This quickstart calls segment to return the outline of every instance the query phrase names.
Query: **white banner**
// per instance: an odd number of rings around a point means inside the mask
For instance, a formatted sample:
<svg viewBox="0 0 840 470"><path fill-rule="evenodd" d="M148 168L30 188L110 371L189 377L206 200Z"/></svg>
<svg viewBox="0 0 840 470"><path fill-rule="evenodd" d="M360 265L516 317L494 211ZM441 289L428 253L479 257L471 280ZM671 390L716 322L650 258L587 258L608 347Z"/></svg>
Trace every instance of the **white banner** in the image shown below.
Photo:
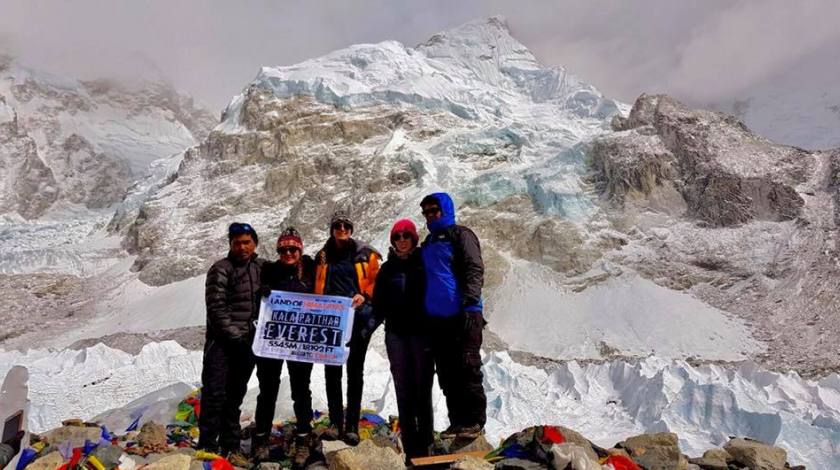
<svg viewBox="0 0 840 470"><path fill-rule="evenodd" d="M334 296L294 293L281 291L272 291L271 295L262 299L254 342L252 347L254 354L260 357L333 365L342 365L346 360L348 352L346 345L350 338L354 316L350 298Z"/></svg>

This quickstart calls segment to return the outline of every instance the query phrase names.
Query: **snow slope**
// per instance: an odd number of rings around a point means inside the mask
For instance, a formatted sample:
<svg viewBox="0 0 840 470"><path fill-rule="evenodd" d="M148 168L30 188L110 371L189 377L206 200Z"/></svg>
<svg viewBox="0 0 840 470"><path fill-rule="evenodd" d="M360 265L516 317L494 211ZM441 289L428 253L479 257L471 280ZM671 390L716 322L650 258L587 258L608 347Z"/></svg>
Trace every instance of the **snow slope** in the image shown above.
<svg viewBox="0 0 840 470"><path fill-rule="evenodd" d="M819 381L803 380L794 373L782 374L769 372L749 362L733 368L714 365L692 366L685 362L650 358L634 363L620 361L586 364L573 361L546 370L516 363L504 352L490 354L484 357L485 386L488 396L488 439L493 442L534 424L560 424L573 428L604 447L637 433L668 430L679 434L682 451L696 457L709 447L722 445L730 435L751 436L787 449L790 462L813 468L833 468L840 463L840 376L834 374ZM170 420L175 405L200 380L201 352L185 350L173 342L147 344L136 357L101 345L78 351L31 350L25 353L0 350L0 377L15 363L30 368L31 428L36 432L49 429L68 417L98 418L119 433L141 412L144 419ZM373 350L368 355L364 404L384 415L396 414L396 404L386 358ZM312 388L315 408L325 408L323 375L320 367L314 368ZM278 419L293 415L285 370L277 410ZM444 400L436 386L435 391L436 429L446 427ZM256 403L256 378L252 377L242 419L248 421Z"/></svg>

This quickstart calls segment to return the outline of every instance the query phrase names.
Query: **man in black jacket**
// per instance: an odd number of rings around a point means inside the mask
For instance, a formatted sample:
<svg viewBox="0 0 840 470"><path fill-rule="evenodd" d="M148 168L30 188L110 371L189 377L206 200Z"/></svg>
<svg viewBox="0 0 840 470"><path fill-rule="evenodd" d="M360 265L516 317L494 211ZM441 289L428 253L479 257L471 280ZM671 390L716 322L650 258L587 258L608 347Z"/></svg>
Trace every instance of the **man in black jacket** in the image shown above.
<svg viewBox="0 0 840 470"><path fill-rule="evenodd" d="M479 240L473 231L464 226L456 224L454 203L448 194L442 192L428 195L420 203L429 233L422 245L421 251L424 265L426 285L424 303L433 334L431 347L439 382L446 398L450 427L440 434L444 438L474 438L482 434L486 419L486 396L484 391L480 352L485 324L481 294L483 286L484 270Z"/></svg>
<svg viewBox="0 0 840 470"><path fill-rule="evenodd" d="M260 273L263 262L255 253L258 242L257 232L248 224L232 223L228 233L230 250L227 256L213 264L206 277L205 296L207 315L206 338L203 359L199 448L221 452L225 455L239 451L241 434L240 419L240 407L256 361L251 349L255 328L253 322L258 316Z"/></svg>

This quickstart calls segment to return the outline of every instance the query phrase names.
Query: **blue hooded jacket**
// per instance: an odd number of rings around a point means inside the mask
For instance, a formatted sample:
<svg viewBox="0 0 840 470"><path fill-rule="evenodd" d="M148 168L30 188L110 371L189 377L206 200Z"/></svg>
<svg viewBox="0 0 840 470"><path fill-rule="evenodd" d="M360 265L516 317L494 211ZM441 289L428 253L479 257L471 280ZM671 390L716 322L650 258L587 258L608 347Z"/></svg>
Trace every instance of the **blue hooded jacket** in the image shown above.
<svg viewBox="0 0 840 470"><path fill-rule="evenodd" d="M438 201L442 214L440 219L427 224L430 233L426 238L421 249L426 278L426 291L424 297L424 304L429 315L436 317L451 317L467 311L482 312L481 290L483 286L483 274L484 270L479 241L475 234L467 227L455 225L455 207L451 197L445 192L431 194L425 200L431 197Z"/></svg>

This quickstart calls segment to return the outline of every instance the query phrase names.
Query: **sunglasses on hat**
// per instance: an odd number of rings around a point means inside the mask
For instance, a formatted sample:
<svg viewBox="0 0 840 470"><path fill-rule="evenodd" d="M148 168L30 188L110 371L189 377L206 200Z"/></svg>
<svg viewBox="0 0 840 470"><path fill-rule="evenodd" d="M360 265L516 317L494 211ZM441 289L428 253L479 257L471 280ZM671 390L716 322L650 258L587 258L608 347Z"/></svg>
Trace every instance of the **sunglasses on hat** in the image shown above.
<svg viewBox="0 0 840 470"><path fill-rule="evenodd" d="M276 251L277 251L277 253L281 255L286 254L292 254L296 252L300 251L298 247L290 246L288 247L278 247Z"/></svg>

